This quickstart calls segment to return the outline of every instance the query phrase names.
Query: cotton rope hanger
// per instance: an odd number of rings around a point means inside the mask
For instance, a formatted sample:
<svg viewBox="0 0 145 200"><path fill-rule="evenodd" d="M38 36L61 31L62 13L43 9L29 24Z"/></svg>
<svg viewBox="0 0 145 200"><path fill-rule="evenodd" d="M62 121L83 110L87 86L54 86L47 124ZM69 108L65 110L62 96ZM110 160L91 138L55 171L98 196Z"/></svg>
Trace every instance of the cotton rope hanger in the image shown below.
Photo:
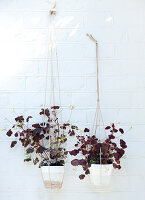
<svg viewBox="0 0 145 200"><path fill-rule="evenodd" d="M96 111L95 113L93 125L92 132L94 131L94 126L95 128L95 137L97 134L97 136L99 140L101 139L100 135L101 133L100 128L101 124L100 124L102 120L102 124L103 128L104 128L104 123L102 114L100 104L100 95L99 80L99 72L98 57L98 43L91 34L87 34L87 35L90 39L91 40L95 43L96 47L96 64L97 70L96 74L97 84L97 102ZM102 157L101 147L100 150L100 166L102 166L102 162L101 155ZM99 172L101 172L100 175L100 182L102 185L102 170ZM97 133L97 129L99 128L99 130ZM106 136L106 132L105 129L104 130Z"/></svg>
<svg viewBox="0 0 145 200"><path fill-rule="evenodd" d="M59 104L61 108L61 98L60 85L59 72L58 57L57 44L56 33L56 29L55 24L54 17L56 13L56 3L55 1L53 8L50 13L51 14L50 17L52 17L52 30L54 31L50 32L54 35L54 38L55 51L56 61L57 74L58 84L58 89L59 91L58 90L59 98ZM61 188L62 186L64 177L64 173L63 176L61 184ZM60 112L61 118L61 125L62 123L62 112ZM64 142L62 145L63 150L65 149L64 146ZM65 166L64 164L64 168L65 170ZM63 132L64 134L64 129ZM52 59L51 60L52 62Z"/></svg>
<svg viewBox="0 0 145 200"><path fill-rule="evenodd" d="M102 120L103 129L104 127L104 123L102 114L100 104L100 95L99 80L99 72L98 57L98 44L97 40L95 40L93 36L89 34L86 35L91 39L89 40L91 40L95 43L96 47L96 64L97 70L96 74L97 82L97 102L96 111L95 113L93 125L92 132L94 131L94 126L95 128L95 137L97 134L97 136L100 141L101 136L99 135L101 134L100 131L101 133L100 128L101 124L100 124ZM100 165L102 164L101 155L101 147L100 150ZM97 133L97 130L99 127L99 131ZM105 136L106 134L105 130L104 128ZM101 174L100 175L101 177Z"/></svg>
<svg viewBox="0 0 145 200"><path fill-rule="evenodd" d="M50 12L50 16L52 24L52 31L51 33L54 37L54 46L55 50L56 62L57 73L58 85L59 102L60 108L61 106L61 98L60 87L59 72L58 57L57 45L56 34L56 29L55 24L54 17L56 14L56 3L55 1L53 8ZM53 70L53 61L51 56L52 68L52 72ZM64 173L63 176L61 184L61 188L62 186L64 177ZM62 112L60 112L61 118L61 125L62 123ZM63 144L63 151L64 149L64 142ZM53 80L53 86L54 84L54 78ZM53 100L54 100L54 96L53 95ZM53 79L53 75L52 73L52 77ZM64 168L65 170L65 166L64 164ZM54 103L53 101L53 106L54 104ZM64 129L63 132L64 134ZM54 92L54 90L52 91ZM54 95L54 93L52 94Z"/></svg>
<svg viewBox="0 0 145 200"><path fill-rule="evenodd" d="M92 132L94 132L96 137L96 135L97 135L98 139L101 139L100 136L101 129L100 131L101 122L102 122L102 126L104 127L104 123L102 114L100 104L100 95L99 80L99 72L98 57L98 43L91 34L87 34L87 35L90 39L91 40L95 43L96 47L96 67L97 73L96 71L97 87L97 103L96 110L93 123ZM99 129L99 131L97 132L97 129ZM105 135L106 133L104 129ZM95 131L94 129L95 127ZM98 135L96 134L99 133L98 134Z"/></svg>
<svg viewBox="0 0 145 200"><path fill-rule="evenodd" d="M48 54L50 51L50 63L51 69L50 71L51 75L50 92L50 113L51 111L52 104L54 107L54 101L55 97L54 92L54 83L55 85L54 76L54 71L53 54L53 48L55 48L56 63L57 71L58 86L59 100L59 104L61 108L61 103L60 86L59 75L58 58L57 48L56 39L56 33L55 28L54 17L56 13L56 2L55 2L53 7L50 11L50 22L49 37L48 50ZM47 93L48 75L49 58L49 54L47 58L46 76L45 88L44 101L44 115L45 113L46 103L47 97ZM50 168L49 169L49 173L51 189L52 189L52 183L51 179ZM49 149L51 145L51 136L50 134L49 145ZM50 153L50 149L49 152L49 160L51 163ZM62 113L60 113L61 117L61 125L62 123ZM61 183L61 187L63 182L64 177L64 175ZM64 146L63 144L63 148L64 150Z"/></svg>

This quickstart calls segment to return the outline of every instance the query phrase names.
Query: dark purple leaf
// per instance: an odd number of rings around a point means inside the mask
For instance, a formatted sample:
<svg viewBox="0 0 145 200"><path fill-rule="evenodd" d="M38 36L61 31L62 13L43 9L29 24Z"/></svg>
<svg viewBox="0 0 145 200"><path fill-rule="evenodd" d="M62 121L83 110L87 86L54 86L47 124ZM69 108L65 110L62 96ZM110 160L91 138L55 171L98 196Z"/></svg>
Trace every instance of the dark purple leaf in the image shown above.
<svg viewBox="0 0 145 200"><path fill-rule="evenodd" d="M22 133L21 131L20 136L23 137L24 135L23 131Z"/></svg>
<svg viewBox="0 0 145 200"><path fill-rule="evenodd" d="M115 136L111 134L112 135L108 135L109 139L115 139Z"/></svg>
<svg viewBox="0 0 145 200"><path fill-rule="evenodd" d="M85 176L86 175L82 174L79 176L80 180L81 180L85 178Z"/></svg>
<svg viewBox="0 0 145 200"><path fill-rule="evenodd" d="M112 147L117 147L117 144L115 143L110 143L114 146Z"/></svg>
<svg viewBox="0 0 145 200"><path fill-rule="evenodd" d="M24 162L28 162L31 161L31 158L28 158L24 159Z"/></svg>
<svg viewBox="0 0 145 200"><path fill-rule="evenodd" d="M120 164L120 160L115 160L117 164Z"/></svg>
<svg viewBox="0 0 145 200"><path fill-rule="evenodd" d="M78 159L75 159L71 161L71 164L74 166L78 166L79 164Z"/></svg>
<svg viewBox="0 0 145 200"><path fill-rule="evenodd" d="M114 122L112 125L113 130L115 127Z"/></svg>
<svg viewBox="0 0 145 200"><path fill-rule="evenodd" d="M107 130L111 128L112 127L108 126L104 129Z"/></svg>
<svg viewBox="0 0 145 200"><path fill-rule="evenodd" d="M31 147L27 149L26 152L26 153L30 154L28 153L33 153L34 152L34 148Z"/></svg>
<svg viewBox="0 0 145 200"><path fill-rule="evenodd" d="M85 166L87 163L85 159L82 159L78 160L79 165Z"/></svg>
<svg viewBox="0 0 145 200"><path fill-rule="evenodd" d="M19 116L16 118L15 119L16 122L20 122L20 123L24 121L24 117L23 116Z"/></svg>
<svg viewBox="0 0 145 200"><path fill-rule="evenodd" d="M32 129L26 129L24 132L28 134L29 134L33 133Z"/></svg>
<svg viewBox="0 0 145 200"><path fill-rule="evenodd" d="M93 145L97 143L97 140L92 138L91 141L91 145Z"/></svg>
<svg viewBox="0 0 145 200"><path fill-rule="evenodd" d="M66 126L70 126L70 124L69 123L65 123L62 125Z"/></svg>
<svg viewBox="0 0 145 200"><path fill-rule="evenodd" d="M90 174L90 172L88 168L85 172L86 175Z"/></svg>
<svg viewBox="0 0 145 200"><path fill-rule="evenodd" d="M59 109L61 107L59 106L52 106L51 109Z"/></svg>
<svg viewBox="0 0 145 200"><path fill-rule="evenodd" d="M118 130L114 128L113 131L114 133L118 132Z"/></svg>
<svg viewBox="0 0 145 200"><path fill-rule="evenodd" d="M120 145L123 149L127 148L126 142L124 140L120 139Z"/></svg>
<svg viewBox="0 0 145 200"><path fill-rule="evenodd" d="M89 153L86 149L82 149L82 154L85 155Z"/></svg>
<svg viewBox="0 0 145 200"><path fill-rule="evenodd" d="M26 122L29 122L29 119L33 117L32 116L28 116L26 120Z"/></svg>
<svg viewBox="0 0 145 200"><path fill-rule="evenodd" d="M54 132L55 133L59 133L59 129L55 129Z"/></svg>
<svg viewBox="0 0 145 200"><path fill-rule="evenodd" d="M124 132L125 131L121 128L119 128L120 133L123 134Z"/></svg>
<svg viewBox="0 0 145 200"><path fill-rule="evenodd" d="M39 161L39 159L37 157L34 159L33 160L34 165L36 165Z"/></svg>
<svg viewBox="0 0 145 200"><path fill-rule="evenodd" d="M45 147L41 146L37 148L36 153L42 153L47 150Z"/></svg>
<svg viewBox="0 0 145 200"><path fill-rule="evenodd" d="M40 134L42 135L39 135L39 139L41 140L45 137L44 134Z"/></svg>
<svg viewBox="0 0 145 200"><path fill-rule="evenodd" d="M69 151L70 155L76 156L79 152L79 150L74 149L76 150Z"/></svg>
<svg viewBox="0 0 145 200"><path fill-rule="evenodd" d="M89 132L89 130L90 129L86 128L85 127L84 132Z"/></svg>
<svg viewBox="0 0 145 200"><path fill-rule="evenodd" d="M41 132L41 128L37 128L33 130L33 133L34 135L42 133Z"/></svg>
<svg viewBox="0 0 145 200"><path fill-rule="evenodd" d="M60 128L65 130L66 128L67 127L63 125L61 126L60 127Z"/></svg>
<svg viewBox="0 0 145 200"><path fill-rule="evenodd" d="M74 136L75 134L74 130L69 130L68 134L70 135L68 136Z"/></svg>
<svg viewBox="0 0 145 200"><path fill-rule="evenodd" d="M122 157L121 156L119 153L115 153L114 156L115 159L118 160Z"/></svg>
<svg viewBox="0 0 145 200"><path fill-rule="evenodd" d="M113 163L113 166L116 170L116 168L121 169L121 166L116 164L117 163Z"/></svg>
<svg viewBox="0 0 145 200"><path fill-rule="evenodd" d="M116 169L117 168L117 164L115 163L113 163L113 167Z"/></svg>
<svg viewBox="0 0 145 200"><path fill-rule="evenodd" d="M105 142L109 144L110 144L111 140L110 142L110 139L106 139Z"/></svg>
<svg viewBox="0 0 145 200"><path fill-rule="evenodd" d="M15 137L18 137L18 132L16 132L15 135Z"/></svg>
<svg viewBox="0 0 145 200"><path fill-rule="evenodd" d="M41 128L40 124L33 124L32 127L37 128Z"/></svg>
<svg viewBox="0 0 145 200"><path fill-rule="evenodd" d="M47 131L47 134L50 130L50 125L48 124L44 129L43 127L43 131L46 133Z"/></svg>
<svg viewBox="0 0 145 200"><path fill-rule="evenodd" d="M68 155L68 151L64 151L64 154L67 155Z"/></svg>
<svg viewBox="0 0 145 200"><path fill-rule="evenodd" d="M119 159L124 155L125 151L122 149L116 148L117 153L114 154L114 158L117 160L121 160Z"/></svg>
<svg viewBox="0 0 145 200"><path fill-rule="evenodd" d="M37 141L38 143L40 139L41 141L40 134L36 134L33 138L33 141L37 143Z"/></svg>
<svg viewBox="0 0 145 200"><path fill-rule="evenodd" d="M11 148L13 148L17 143L17 141L12 141L11 144Z"/></svg>
<svg viewBox="0 0 145 200"><path fill-rule="evenodd" d="M11 130L11 129L5 134L10 137L13 133Z"/></svg>
<svg viewBox="0 0 145 200"><path fill-rule="evenodd" d="M45 109L41 109L40 115L42 115L42 114L47 116L48 118L50 115L50 113L48 107L47 109L43 110Z"/></svg>

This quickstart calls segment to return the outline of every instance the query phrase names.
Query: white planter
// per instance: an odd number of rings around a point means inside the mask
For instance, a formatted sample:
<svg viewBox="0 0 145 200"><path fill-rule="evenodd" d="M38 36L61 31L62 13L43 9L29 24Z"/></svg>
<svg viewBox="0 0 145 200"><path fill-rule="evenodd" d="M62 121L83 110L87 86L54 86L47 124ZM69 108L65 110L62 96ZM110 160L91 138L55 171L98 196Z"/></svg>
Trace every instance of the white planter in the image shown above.
<svg viewBox="0 0 145 200"><path fill-rule="evenodd" d="M60 188L62 187L64 172L64 166L41 166L41 170L44 183L45 187L48 188L52 188L50 189L56 188Z"/></svg>
<svg viewBox="0 0 145 200"><path fill-rule="evenodd" d="M98 164L92 164L90 168L90 179L92 184L96 186L108 186L110 183L111 177L113 166L112 164L106 164L102 165Z"/></svg>

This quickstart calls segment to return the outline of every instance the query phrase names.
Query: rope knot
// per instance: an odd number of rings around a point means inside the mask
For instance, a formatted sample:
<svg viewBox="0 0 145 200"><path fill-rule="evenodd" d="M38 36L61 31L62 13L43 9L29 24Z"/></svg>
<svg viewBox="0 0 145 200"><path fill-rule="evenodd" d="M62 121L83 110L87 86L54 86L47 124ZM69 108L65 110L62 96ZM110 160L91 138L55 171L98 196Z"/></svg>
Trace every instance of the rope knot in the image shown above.
<svg viewBox="0 0 145 200"><path fill-rule="evenodd" d="M50 15L56 15L56 2L55 2L53 7L50 11Z"/></svg>
<svg viewBox="0 0 145 200"><path fill-rule="evenodd" d="M54 8L53 7L50 11L50 15L56 15L56 9Z"/></svg>

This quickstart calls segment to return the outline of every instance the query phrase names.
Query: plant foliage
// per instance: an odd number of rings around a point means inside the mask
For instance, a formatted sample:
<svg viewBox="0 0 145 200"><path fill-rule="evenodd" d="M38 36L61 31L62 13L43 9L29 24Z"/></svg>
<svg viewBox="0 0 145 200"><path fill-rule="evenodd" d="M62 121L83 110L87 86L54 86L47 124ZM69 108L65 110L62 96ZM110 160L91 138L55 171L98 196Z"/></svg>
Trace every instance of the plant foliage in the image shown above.
<svg viewBox="0 0 145 200"><path fill-rule="evenodd" d="M26 159L23 160L26 162L33 161L34 165L38 164L39 162L39 166L46 165L56 166L60 166L64 165L64 162L67 156L67 152L65 148L65 144L67 140L67 133L71 136L75 135L74 134L74 130L71 128L69 123L60 124L58 117L59 106L54 106L50 108L52 109L44 109L42 108L39 114L42 116L43 120L41 123L38 123L30 124L30 119L34 117L30 116L26 117L28 118L24 118L24 116L19 116L15 118L15 123L10 130L7 131L6 135L9 137L13 136L17 139L11 142L11 148L15 147L15 146L19 141L24 148L25 148L26 152ZM34 157L33 159L31 158Z"/></svg>
<svg viewBox="0 0 145 200"><path fill-rule="evenodd" d="M114 169L121 169L120 160L124 155L125 154L125 150L127 147L125 140L119 139L119 144L114 140L119 138L116 135L116 133L121 133L122 135L125 131L121 128L117 129L113 123L111 126L107 126L104 130L109 131L109 133L103 141L100 141L95 135L89 136L88 135L84 136L77 136L77 144L76 142L75 147L73 150L69 151L70 155L75 156L79 155L79 154L83 155L83 158L79 159L73 159L71 162L72 165L75 166L81 165L84 171L84 173L79 176L80 179L84 179L85 175L91 174L90 173L89 168L90 168L92 164L113 164ZM85 128L83 132L89 132L89 128Z"/></svg>

